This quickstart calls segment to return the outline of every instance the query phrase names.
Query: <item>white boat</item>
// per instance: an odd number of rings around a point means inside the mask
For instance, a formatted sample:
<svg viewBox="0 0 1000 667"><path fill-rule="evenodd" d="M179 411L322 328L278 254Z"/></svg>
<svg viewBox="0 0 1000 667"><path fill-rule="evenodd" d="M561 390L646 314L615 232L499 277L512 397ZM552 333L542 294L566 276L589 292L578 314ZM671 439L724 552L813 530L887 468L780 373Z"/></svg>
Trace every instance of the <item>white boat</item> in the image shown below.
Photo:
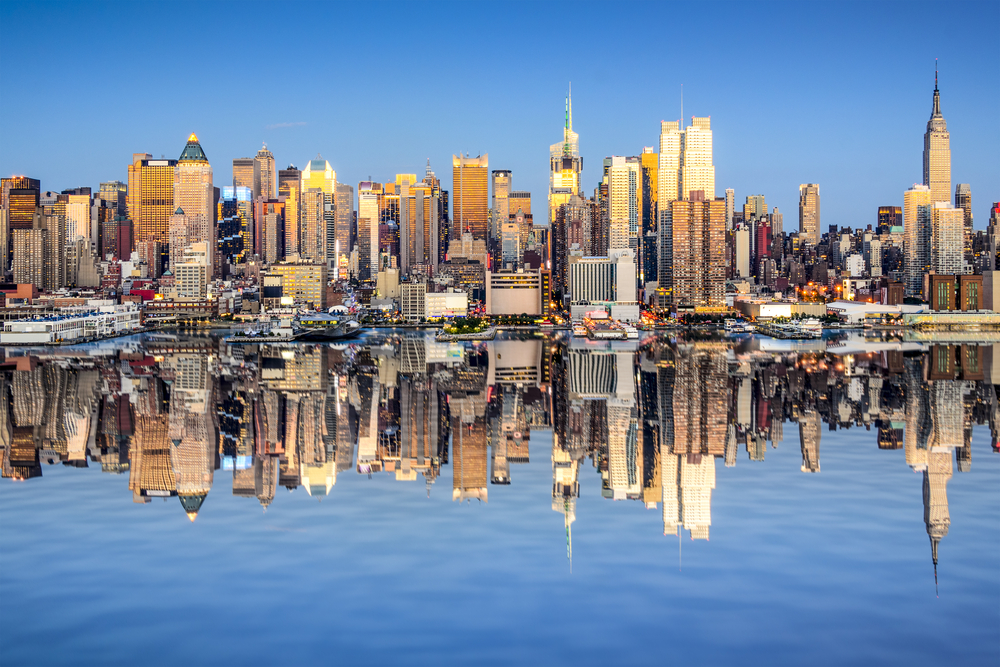
<svg viewBox="0 0 1000 667"><path fill-rule="evenodd" d="M725 329L726 333L742 333L754 331L754 326L743 320L729 318L724 321Z"/></svg>

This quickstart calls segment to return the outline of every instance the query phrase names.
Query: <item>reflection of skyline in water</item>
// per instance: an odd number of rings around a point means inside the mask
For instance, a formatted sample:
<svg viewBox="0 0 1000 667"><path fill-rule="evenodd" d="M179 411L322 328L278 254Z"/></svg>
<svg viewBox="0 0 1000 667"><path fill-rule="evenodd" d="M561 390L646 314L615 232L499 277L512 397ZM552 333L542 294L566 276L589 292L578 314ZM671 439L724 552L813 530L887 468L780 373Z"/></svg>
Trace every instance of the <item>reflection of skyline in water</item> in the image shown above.
<svg viewBox="0 0 1000 667"><path fill-rule="evenodd" d="M391 474L399 482L424 480L427 495L450 466L453 500L488 502L490 485L517 485L517 465L528 463L530 433L551 431L552 510L563 515L569 558L583 463L589 458L606 499L637 501L662 512L663 535L710 539L712 494L717 484L716 458L726 467L736 465L742 448L751 464L765 462L767 450L784 444L784 428L797 426L802 473L820 474L822 429L865 428L880 449L904 449L906 463L923 477L924 520L936 569L940 544L950 526L946 486L954 472L971 470L971 425L988 423L995 451L1000 421L995 384L1000 357L996 347L932 345L926 354L888 349L868 354L837 355L816 351L772 351L720 341L648 340L640 346L620 343L593 344L559 337L502 340L463 347L422 338L389 337L381 343L334 348L311 346L230 346L208 338L106 347L84 357L63 349L6 358L0 373L0 443L3 447L3 477L21 480L42 476L44 464L84 467L99 463L103 472L128 475L134 503L175 496L192 522L213 491L216 470L232 471L232 495L256 499L266 509L274 500L277 487L299 488L319 500L332 493L339 475Z"/></svg>

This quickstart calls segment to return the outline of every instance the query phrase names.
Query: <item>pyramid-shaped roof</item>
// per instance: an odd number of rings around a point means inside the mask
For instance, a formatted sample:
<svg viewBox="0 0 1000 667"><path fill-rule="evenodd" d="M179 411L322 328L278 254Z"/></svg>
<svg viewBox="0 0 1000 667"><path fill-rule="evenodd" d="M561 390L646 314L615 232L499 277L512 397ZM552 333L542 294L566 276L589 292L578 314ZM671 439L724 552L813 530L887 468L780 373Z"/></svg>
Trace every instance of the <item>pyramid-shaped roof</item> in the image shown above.
<svg viewBox="0 0 1000 667"><path fill-rule="evenodd" d="M192 133L189 138L187 143L178 160L179 161L193 161L208 162L207 158L197 138L196 134Z"/></svg>

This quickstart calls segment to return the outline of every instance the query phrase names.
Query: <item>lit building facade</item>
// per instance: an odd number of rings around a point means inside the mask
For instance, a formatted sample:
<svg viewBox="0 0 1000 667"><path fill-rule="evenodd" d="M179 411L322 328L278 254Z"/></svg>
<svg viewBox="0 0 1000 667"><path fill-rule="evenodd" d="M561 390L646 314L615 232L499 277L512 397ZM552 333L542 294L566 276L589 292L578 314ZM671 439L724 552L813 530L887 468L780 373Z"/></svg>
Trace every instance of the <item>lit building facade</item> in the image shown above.
<svg viewBox="0 0 1000 667"><path fill-rule="evenodd" d="M572 102L570 93L566 99L563 141L550 145L550 179L548 197L548 214L547 221L550 225L554 222L559 207L568 202L572 195L582 196L581 176L584 164L579 149L579 135L572 130ZM530 209L524 212L530 213Z"/></svg>
<svg viewBox="0 0 1000 667"><path fill-rule="evenodd" d="M336 263L336 272L332 275L336 279L346 279L348 275L348 267L351 250L351 237L354 218L354 187L343 183L337 183L335 190L335 201L336 239L335 243Z"/></svg>
<svg viewBox="0 0 1000 667"><path fill-rule="evenodd" d="M950 135L947 129L947 124L940 110L940 98L936 70L932 111L924 137L923 164L923 184L931 189L931 202L948 202L951 198L951 180Z"/></svg>
<svg viewBox="0 0 1000 667"><path fill-rule="evenodd" d="M683 199L688 197L691 192L704 191L706 199L715 199L715 170L713 160L713 137L711 128L710 117L692 117L692 124L682 131L681 182L682 187L679 198Z"/></svg>
<svg viewBox="0 0 1000 667"><path fill-rule="evenodd" d="M244 187L253 189L254 173L254 158L235 158L233 161L233 174L232 185L235 187Z"/></svg>
<svg viewBox="0 0 1000 667"><path fill-rule="evenodd" d="M800 184L799 189L799 235L801 239L814 246L819 243L820 235L820 189L818 184Z"/></svg>
<svg viewBox="0 0 1000 667"><path fill-rule="evenodd" d="M509 197L511 189L511 172L508 170L493 170L491 175L492 193L492 234L497 235L501 225L507 223L511 212L510 207Z"/></svg>
<svg viewBox="0 0 1000 667"><path fill-rule="evenodd" d="M133 161L128 170L127 208L129 217L134 221L135 242L156 241L165 244L169 242L169 218L175 212L174 195L176 160L164 159L153 159L152 155L144 153L133 154Z"/></svg>
<svg viewBox="0 0 1000 667"><path fill-rule="evenodd" d="M378 263L380 210L383 190L381 183L369 181L363 181L358 184L358 220L357 227L358 267L359 279L367 281L375 280L379 269Z"/></svg>
<svg viewBox="0 0 1000 667"><path fill-rule="evenodd" d="M908 297L920 297L923 287L923 276L930 270L931 216L932 190L926 185L915 184L904 193L903 217L904 235L904 250L906 281L905 290Z"/></svg>
<svg viewBox="0 0 1000 667"><path fill-rule="evenodd" d="M962 209L964 214L964 239L963 243L964 247L964 261L971 266L974 262L973 243L973 239L974 235L973 226L972 201L971 188L970 184L960 184L956 185L954 203L955 208Z"/></svg>
<svg viewBox="0 0 1000 667"><path fill-rule="evenodd" d="M936 274L954 275L963 273L964 255L964 213L962 209L953 207L947 202L934 201L931 208L930 269Z"/></svg>
<svg viewBox="0 0 1000 667"><path fill-rule="evenodd" d="M274 155L267 149L266 142L253 158L253 180L252 184L254 199L261 198L266 200L276 198L276 172Z"/></svg>
<svg viewBox="0 0 1000 667"><path fill-rule="evenodd" d="M673 307L702 308L721 308L725 306L725 201L716 199L705 201L699 193L695 192L691 199L671 201L665 217L672 236L671 243L673 264L669 272L660 283L661 289L665 288L668 301Z"/></svg>
<svg viewBox="0 0 1000 667"><path fill-rule="evenodd" d="M288 169L278 171L278 195L285 198L285 255L298 255L300 247L300 210L301 188L301 172L292 165L289 165Z"/></svg>
<svg viewBox="0 0 1000 667"><path fill-rule="evenodd" d="M187 243L206 242L209 254L209 266L213 268L216 242L215 233L215 210L213 178L212 169L196 135L191 134L176 164L174 172L174 206L183 209L188 221Z"/></svg>
<svg viewBox="0 0 1000 667"><path fill-rule="evenodd" d="M638 246L640 213L642 194L642 179L640 163L633 158L627 158L620 156L612 156L608 174L608 202L610 235L609 250L629 249L637 253Z"/></svg>
<svg viewBox="0 0 1000 667"><path fill-rule="evenodd" d="M463 233L471 233L474 239L486 240L488 233L489 205L489 172L488 153L474 158L453 156L452 239L459 239Z"/></svg>

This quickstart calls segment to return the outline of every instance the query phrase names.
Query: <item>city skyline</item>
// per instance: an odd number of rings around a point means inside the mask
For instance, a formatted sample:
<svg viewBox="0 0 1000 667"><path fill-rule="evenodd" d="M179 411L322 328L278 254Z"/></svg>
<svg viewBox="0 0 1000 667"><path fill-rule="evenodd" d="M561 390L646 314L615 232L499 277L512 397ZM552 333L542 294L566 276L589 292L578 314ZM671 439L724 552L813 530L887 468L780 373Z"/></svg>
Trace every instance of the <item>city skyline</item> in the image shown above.
<svg viewBox="0 0 1000 667"><path fill-rule="evenodd" d="M197 133L212 159L217 187L230 183L232 159L252 156L266 141L279 170L292 163L301 169L320 152L346 184L388 180L396 173L419 173L428 158L448 190L447 157L458 153L491 154L490 168L513 171L511 190L530 191L539 203L548 189L547 149L562 122L567 85L572 81L576 107L573 121L584 160L582 187L587 194L600 182L600 160L611 155L640 155L644 146L656 146L659 121L679 118L684 87L685 116L712 116L717 196L733 187L737 201L760 191L783 211L795 211L800 183L821 183L823 190L823 223L858 228L873 223L877 206L902 205L902 191L921 180L921 136L931 111L934 57L940 58L941 107L951 133L952 183L971 184L975 229L984 229L1000 171L990 151L1000 137L991 109L997 108L996 71L988 72L989 38L966 34L912 47L904 38L920 11L899 15L879 5L862 26L830 8L807 8L811 21L825 24L819 42L806 48L804 35L773 43L767 55L726 47L705 53L685 35L674 36L651 61L670 73L655 85L633 86L635 74L617 73L595 56L580 57L577 65L537 69L541 52L530 48L511 60L507 75L520 81L510 96L475 107L475 77L489 81L489 70L472 77L471 64L450 62L433 44L422 57L439 66L447 95L431 95L442 88L402 82L399 95L414 96L412 105L351 105L325 96L319 105L305 104L306 94L294 92L279 105L266 98L248 105L245 113L206 104L165 102L161 111L134 87L140 64L157 67L165 92L184 84L208 100L224 79L225 61L209 48L203 72L191 76L187 54L168 64L154 51L118 67L125 96L120 104L106 105L95 88L85 76L63 80L66 95L80 102L71 115L7 95L0 106L4 127L21 129L5 133L0 172L39 178L45 190L57 190L125 179L129 155L141 151L175 160L182 138ZM12 89L27 86L32 71L49 71L74 48L77 33L96 21L125 30L129 21L156 16L147 41L165 40L178 29L177 19L141 7L125 16L82 5L57 14L34 8L4 8L5 37L0 52L9 64L4 78ZM332 44L348 99L364 99L365 78L352 75L360 65L393 57L398 48L366 58L350 48L370 30L361 22L359 33ZM597 35L585 22L585 6L568 13L548 5L523 11L518 23L527 43L556 14L583 36ZM722 6L744 34L763 22L789 29L791 5L773 4L758 12L736 6ZM19 26L42 19L51 35L64 36L60 48L40 54L27 48ZM984 3L965 6L977 19L968 21L968 29L977 34L996 24L997 8ZM457 20L442 4L439 29L471 27L483 16L478 8ZM405 32L407 9L394 6L394 12L380 24L390 36ZM80 68L107 58L100 45L90 45L77 60ZM273 31L293 48L290 18L276 17ZM734 105L752 77L762 94L756 101ZM828 59L822 48L835 38L855 46ZM253 28L251 19L226 15L234 30ZM653 21L661 11L644 5L639 13ZM625 18L608 17L610 30L624 27ZM296 26L304 44L314 28ZM729 29L722 25L713 44L724 42ZM338 8L341 20L351 20L352 8ZM886 54L884 44L895 37L898 48ZM264 67L263 77L279 76L277 68ZM301 76L283 79L300 88ZM768 66L786 52L781 66ZM206 17L222 18L210 7ZM721 76L733 87L716 85Z"/></svg>

